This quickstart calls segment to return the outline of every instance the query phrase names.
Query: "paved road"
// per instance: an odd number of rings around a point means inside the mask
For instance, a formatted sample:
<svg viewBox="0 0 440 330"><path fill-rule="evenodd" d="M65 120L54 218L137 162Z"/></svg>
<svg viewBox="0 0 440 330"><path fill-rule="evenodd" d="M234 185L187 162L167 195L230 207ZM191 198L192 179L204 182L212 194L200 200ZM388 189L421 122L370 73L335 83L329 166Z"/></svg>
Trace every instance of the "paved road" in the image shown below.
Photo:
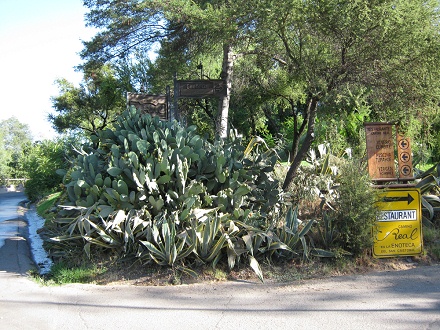
<svg viewBox="0 0 440 330"><path fill-rule="evenodd" d="M1 193L0 196L0 273L13 273L25 275L29 268L34 266L32 260L28 243L28 235L27 224L23 218L18 218L17 207L19 202L26 199L26 196L21 192L12 192L10 193Z"/></svg>
<svg viewBox="0 0 440 330"><path fill-rule="evenodd" d="M72 285L52 287L43 287L23 276L23 269L18 266L18 272L4 260L4 249L21 249L23 245L8 245L9 239L1 249L0 270L0 329L198 329L369 329L440 329L440 266L418 267L414 269L402 271L371 273L367 275L338 277L322 280L316 280L280 285L276 285L242 282L164 287ZM20 238L16 239L14 235L11 241L27 242ZM18 226L18 232L23 233L23 227Z"/></svg>

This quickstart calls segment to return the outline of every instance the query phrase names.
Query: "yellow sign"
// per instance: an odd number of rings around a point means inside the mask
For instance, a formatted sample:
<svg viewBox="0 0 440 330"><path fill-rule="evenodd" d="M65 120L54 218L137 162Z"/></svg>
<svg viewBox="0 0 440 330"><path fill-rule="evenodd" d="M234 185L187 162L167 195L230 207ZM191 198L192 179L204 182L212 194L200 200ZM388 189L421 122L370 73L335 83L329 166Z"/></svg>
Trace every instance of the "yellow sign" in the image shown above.
<svg viewBox="0 0 440 330"><path fill-rule="evenodd" d="M409 256L418 255L423 252L423 245L421 219L422 219L421 208L421 198L420 189L412 188L403 189L402 188L385 190L379 197L378 208L381 210L380 215L375 224L373 232L374 238L373 253L374 257Z"/></svg>

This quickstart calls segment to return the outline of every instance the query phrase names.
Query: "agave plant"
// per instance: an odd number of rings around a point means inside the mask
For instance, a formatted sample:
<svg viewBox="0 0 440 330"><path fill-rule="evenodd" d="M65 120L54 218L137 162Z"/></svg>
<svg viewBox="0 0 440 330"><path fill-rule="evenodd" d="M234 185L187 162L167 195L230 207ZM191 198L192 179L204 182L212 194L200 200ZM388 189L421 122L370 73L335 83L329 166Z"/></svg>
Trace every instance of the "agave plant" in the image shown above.
<svg viewBox="0 0 440 330"><path fill-rule="evenodd" d="M126 214L123 210L115 211L105 218L96 219L93 215L96 205L88 208L84 207L59 206L66 210L79 210L80 214L73 218L58 218L53 221L66 228L62 231L66 234L50 238L54 242L67 242L75 240L79 240L84 242L84 250L89 257L91 245L95 245L107 249L117 250L121 256L133 254L139 254L138 239L146 236L151 225L151 220L145 220L145 213L141 210L132 210Z"/></svg>
<svg viewBox="0 0 440 330"><path fill-rule="evenodd" d="M423 210L427 211L429 215L429 218L423 217L425 224L430 224L433 219L436 213L440 212L440 164L438 164L425 171L419 171L415 177L416 181L416 188L420 189L422 197L422 204Z"/></svg>
<svg viewBox="0 0 440 330"><path fill-rule="evenodd" d="M246 230L246 234L241 237L244 243L249 261L249 264L254 271L258 277L262 282L264 281L263 276L257 257L266 255L270 257L275 251L280 250L284 250L288 251L293 252L289 246L279 240L277 236L275 236L272 230L263 230L252 227L240 222L240 226Z"/></svg>
<svg viewBox="0 0 440 330"><path fill-rule="evenodd" d="M230 214L218 215L218 209L210 209L208 210L199 210L198 214L202 214L203 216L194 218L192 227L196 229L196 235L197 243L195 248L195 252L197 259L205 263L210 263L214 268L223 255L227 255L229 269L233 269L242 256L246 257L249 261L249 264L261 281L263 281L263 275L256 256L262 255L269 250L268 245L272 249L281 248L282 244L275 242L271 244L266 244L266 239L270 235L266 235L264 231L240 221L234 221L230 219Z"/></svg>
<svg viewBox="0 0 440 330"><path fill-rule="evenodd" d="M292 258L296 256L301 256L303 260L307 260L311 255L319 257L333 257L334 255L332 252L314 247L311 247L307 240L307 235L311 230L315 220L310 220L304 225L298 217L298 207L295 208L289 207L286 216L284 224L274 230L276 236L278 241L284 244L282 248L277 250L277 255Z"/></svg>
<svg viewBox="0 0 440 330"><path fill-rule="evenodd" d="M204 262L211 263L215 267L222 255L221 252L227 242L227 236L222 227L222 218L215 213L214 216L204 217L200 220L194 219L191 226L196 229L196 243L195 252L198 259Z"/></svg>
<svg viewBox="0 0 440 330"><path fill-rule="evenodd" d="M148 249L151 259L160 265L167 265L187 272L193 275L195 273L189 269L178 264L177 263L187 257L194 252L195 244L195 232L193 228L189 228L180 233L177 233L176 222L172 217L168 217L159 225L153 224L149 229L148 240L140 240L141 245L142 244ZM177 216L174 213L174 218Z"/></svg>
<svg viewBox="0 0 440 330"><path fill-rule="evenodd" d="M318 226L317 230L321 240L323 243L326 249L330 249L337 238L338 234L337 228L336 227L334 223L334 219L327 214L326 212L322 212L322 220L321 222L322 226Z"/></svg>

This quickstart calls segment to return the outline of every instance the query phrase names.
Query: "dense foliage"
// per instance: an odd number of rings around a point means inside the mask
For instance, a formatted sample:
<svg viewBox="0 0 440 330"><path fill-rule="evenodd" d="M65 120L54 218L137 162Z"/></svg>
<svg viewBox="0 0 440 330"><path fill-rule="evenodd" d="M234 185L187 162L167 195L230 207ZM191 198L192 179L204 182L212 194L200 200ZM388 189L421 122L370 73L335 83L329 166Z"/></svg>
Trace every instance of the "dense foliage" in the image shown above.
<svg viewBox="0 0 440 330"><path fill-rule="evenodd" d="M202 263L214 265L224 259L232 269L240 260L246 260L262 280L264 278L258 263L262 260L283 260L295 258L306 260L312 257L333 257L343 254L357 256L364 253L372 244L371 228L377 216L374 191L367 176L365 163L352 159L348 150L342 158L331 155L324 144L309 154L309 165L300 168L306 175L297 178L287 195L281 192L274 170L281 171L282 166L276 164L276 158L271 149L263 152L254 146L262 139L255 139L245 148L239 139L217 140L213 143L197 135L194 127L183 128L176 122L164 122L140 113L133 108L119 116L112 130L108 129L98 132L99 148L80 151L72 168L65 172L66 194L56 221L58 236L52 238L52 250L59 256L82 248L89 256L97 252L111 251L119 258L134 258L146 264L153 262L191 273L192 266ZM301 204L308 200L315 207L303 208L286 207L286 203Z"/></svg>
<svg viewBox="0 0 440 330"><path fill-rule="evenodd" d="M230 113L227 119L248 138L257 133L271 138L290 154L291 165L283 184L286 190L310 148L337 136L340 150L359 142L358 135L363 121L398 121L412 136L420 136L434 121L440 97L438 76L439 60L438 1L390 0L380 2L328 0L298 1L195 1L175 0L169 1L141 0L119 3L115 7L111 1L88 0L84 3L89 10L87 23L100 29L91 41L86 42L82 55L87 61L85 67L110 62L118 64L118 58L133 58L133 54L159 48L158 58L145 69L157 77L150 80L151 90L167 84L171 86L174 72L192 79L199 65L215 79L221 77L227 81L229 101L198 103L188 111L190 119L202 126L208 121L213 126L225 120L225 114ZM225 109L225 104L229 104L231 109Z"/></svg>
<svg viewBox="0 0 440 330"><path fill-rule="evenodd" d="M28 125L19 122L14 116L8 119L0 121L0 184L4 184L6 183L5 179L21 179L26 177L26 174L23 168L23 160L25 155L31 146L32 138Z"/></svg>
<svg viewBox="0 0 440 330"><path fill-rule="evenodd" d="M56 83L61 94L52 98L52 102L55 113L49 115L48 119L59 133L69 132L77 130L81 130L88 135L96 133L98 129L103 129L111 125L117 114L119 114L124 107L126 98L125 91L109 66L103 66L96 70L84 72L84 79L78 88L65 79L58 79Z"/></svg>
<svg viewBox="0 0 440 330"><path fill-rule="evenodd" d="M372 246L373 242L372 228L379 216L379 212L374 206L377 201L377 192L371 186L370 178L365 170L365 163L354 160L350 162L342 165L339 170L339 185L336 190L338 197L332 202L333 210L327 212L327 215L333 223L332 225L338 232L333 244L356 255L360 255Z"/></svg>
<svg viewBox="0 0 440 330"><path fill-rule="evenodd" d="M112 250L120 257L135 257L142 261L181 268L199 262L215 264L224 257L231 268L243 257L261 277L257 260L319 256L334 256L336 251L358 255L371 245L370 227L375 218L374 197L363 163L344 154L348 147L360 159L365 151L363 123L369 121L394 121L414 140L414 153L425 160L438 158L438 106L440 99L438 1L398 0L372 1L317 0L303 1L241 0L237 1L137 0L131 1L87 0L83 2L90 11L86 16L86 23L99 29L95 37L84 43L83 58L84 82L78 87L59 79L60 95L52 99L56 113L50 120L59 131L82 129L92 141L92 148L84 146L70 168L66 168L64 181L66 192L58 221L58 235L54 240L64 251L80 246L89 254L98 249ZM129 109L119 116L125 106L124 91L163 94L166 86L172 86L176 72L179 79L225 79L227 95L219 99L185 99L176 102L181 122L163 122ZM438 166L418 176L418 186L426 193L423 202L431 221L440 202L437 196L427 196L427 192L438 191ZM53 186L50 166L40 172L49 185L33 180L27 185L37 198L37 187ZM264 136L269 146L278 152L252 150L256 135ZM224 139L215 139L216 133L224 135L227 125L236 128L238 133ZM324 145L330 146L339 157L327 154ZM277 160L287 161L286 165L275 164ZM150 58L152 50L157 50L154 60ZM274 167L282 176L274 177ZM42 144L37 152L46 152Z"/></svg>
<svg viewBox="0 0 440 330"><path fill-rule="evenodd" d="M277 207L278 183L270 175L276 160L275 156L267 157L261 155L253 160L245 157L244 149L236 139L228 143L218 140L213 144L197 135L194 127L184 128L174 122L164 122L146 115L142 115L133 108L118 117L114 130L107 129L98 132L99 148L87 153L79 155L76 164L68 174L72 181L67 184L67 191L70 202L78 206L90 207L95 203L110 207L100 211L100 216L107 216L110 212L121 209L128 212L131 208L144 209L154 217L165 210L169 213L178 210L183 213L180 217L183 222L193 208L219 207L220 211L230 213L244 209L270 216L273 209Z"/></svg>
<svg viewBox="0 0 440 330"><path fill-rule="evenodd" d="M91 244L116 250L122 256L147 256L161 263L158 250L162 245L161 240L167 240L167 244L175 244L185 251L184 256L194 253L201 261L217 262L222 256L221 251L228 250L231 267L235 262L230 253L238 257L247 250L242 250L247 244L241 236L249 232L262 232L261 243L270 239L262 233L274 227L278 220L281 199L278 181L273 178L273 168L277 158L270 152L253 155L240 144L240 139L232 138L228 141L216 140L213 144L196 134L195 127L183 128L175 122L164 122L139 113L133 107L118 118L113 130L107 129L98 132L99 148L88 153L82 152L77 158L74 166L66 174L67 195L58 222L67 225L63 230L66 235L54 239L63 242L77 239L90 254ZM242 249L230 240L233 234L239 235L235 238L243 243ZM197 253L196 236L202 241L202 250ZM176 260L169 261L164 262L173 266ZM215 251L208 252L210 244Z"/></svg>
<svg viewBox="0 0 440 330"><path fill-rule="evenodd" d="M68 161L68 154L72 147L68 140L59 139L53 141L49 140L39 141L34 143L22 161L27 180L25 184L25 192L28 198L33 202L37 201L48 194L63 190L62 183L62 176L56 173L59 169L67 169L70 165Z"/></svg>
<svg viewBox="0 0 440 330"><path fill-rule="evenodd" d="M307 165L301 166L289 191L293 197L294 203L300 205L302 216L316 219L316 229L313 233L314 244L323 248L333 250L336 254L343 253L359 256L372 247L373 241L371 231L379 213L376 207L377 197L377 190L372 185L367 170L366 162L352 157L349 149L339 156L332 154L330 146L322 144L311 150L307 159Z"/></svg>

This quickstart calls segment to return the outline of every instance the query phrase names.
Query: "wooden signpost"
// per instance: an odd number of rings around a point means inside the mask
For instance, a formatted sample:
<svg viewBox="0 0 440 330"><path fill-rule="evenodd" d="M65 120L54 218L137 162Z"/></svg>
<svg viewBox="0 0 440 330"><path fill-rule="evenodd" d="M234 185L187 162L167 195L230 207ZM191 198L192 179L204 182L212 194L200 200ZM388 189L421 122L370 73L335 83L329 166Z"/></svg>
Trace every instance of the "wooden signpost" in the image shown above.
<svg viewBox="0 0 440 330"><path fill-rule="evenodd" d="M365 126L368 163L368 167L370 178L374 181L408 181L413 180L412 154L411 151L410 139L400 134L394 124L388 123L366 123ZM394 136L397 142L398 171L396 176L395 155L395 151ZM396 129L396 135L393 134L393 129Z"/></svg>
<svg viewBox="0 0 440 330"><path fill-rule="evenodd" d="M180 115L178 109L178 100L182 98L188 98L197 99L210 98L214 97L219 98L225 97L227 95L227 91L226 80L199 79L201 80L177 80L175 77L174 82L174 101L172 115L175 118L179 120Z"/></svg>
<svg viewBox="0 0 440 330"><path fill-rule="evenodd" d="M147 113L153 116L158 116L161 120L165 120L165 121L169 119L168 110L168 97L165 95L151 95L140 93L127 93L127 102L128 106L133 106L139 110L143 113Z"/></svg>
<svg viewBox="0 0 440 330"><path fill-rule="evenodd" d="M174 93L177 98L199 98L218 97L222 97L226 95L226 84L224 80L175 80L175 84Z"/></svg>
<svg viewBox="0 0 440 330"><path fill-rule="evenodd" d="M394 146L392 130L393 125L388 123L369 123L365 124L367 148L368 163L369 175L373 180L394 179L396 178L394 161Z"/></svg>
<svg viewBox="0 0 440 330"><path fill-rule="evenodd" d="M403 185L399 183L394 185L374 186L383 189L379 194L379 200L376 205L380 211L380 216L376 220L373 231L373 256L379 258L397 256L407 256L420 255L423 251L422 227L421 222L422 215L421 208L421 191L410 184ZM413 173L410 139L400 134L397 127L390 123L366 123L365 126L369 174L372 180L376 182L409 181L414 180ZM397 143L397 176L396 173L394 136Z"/></svg>

